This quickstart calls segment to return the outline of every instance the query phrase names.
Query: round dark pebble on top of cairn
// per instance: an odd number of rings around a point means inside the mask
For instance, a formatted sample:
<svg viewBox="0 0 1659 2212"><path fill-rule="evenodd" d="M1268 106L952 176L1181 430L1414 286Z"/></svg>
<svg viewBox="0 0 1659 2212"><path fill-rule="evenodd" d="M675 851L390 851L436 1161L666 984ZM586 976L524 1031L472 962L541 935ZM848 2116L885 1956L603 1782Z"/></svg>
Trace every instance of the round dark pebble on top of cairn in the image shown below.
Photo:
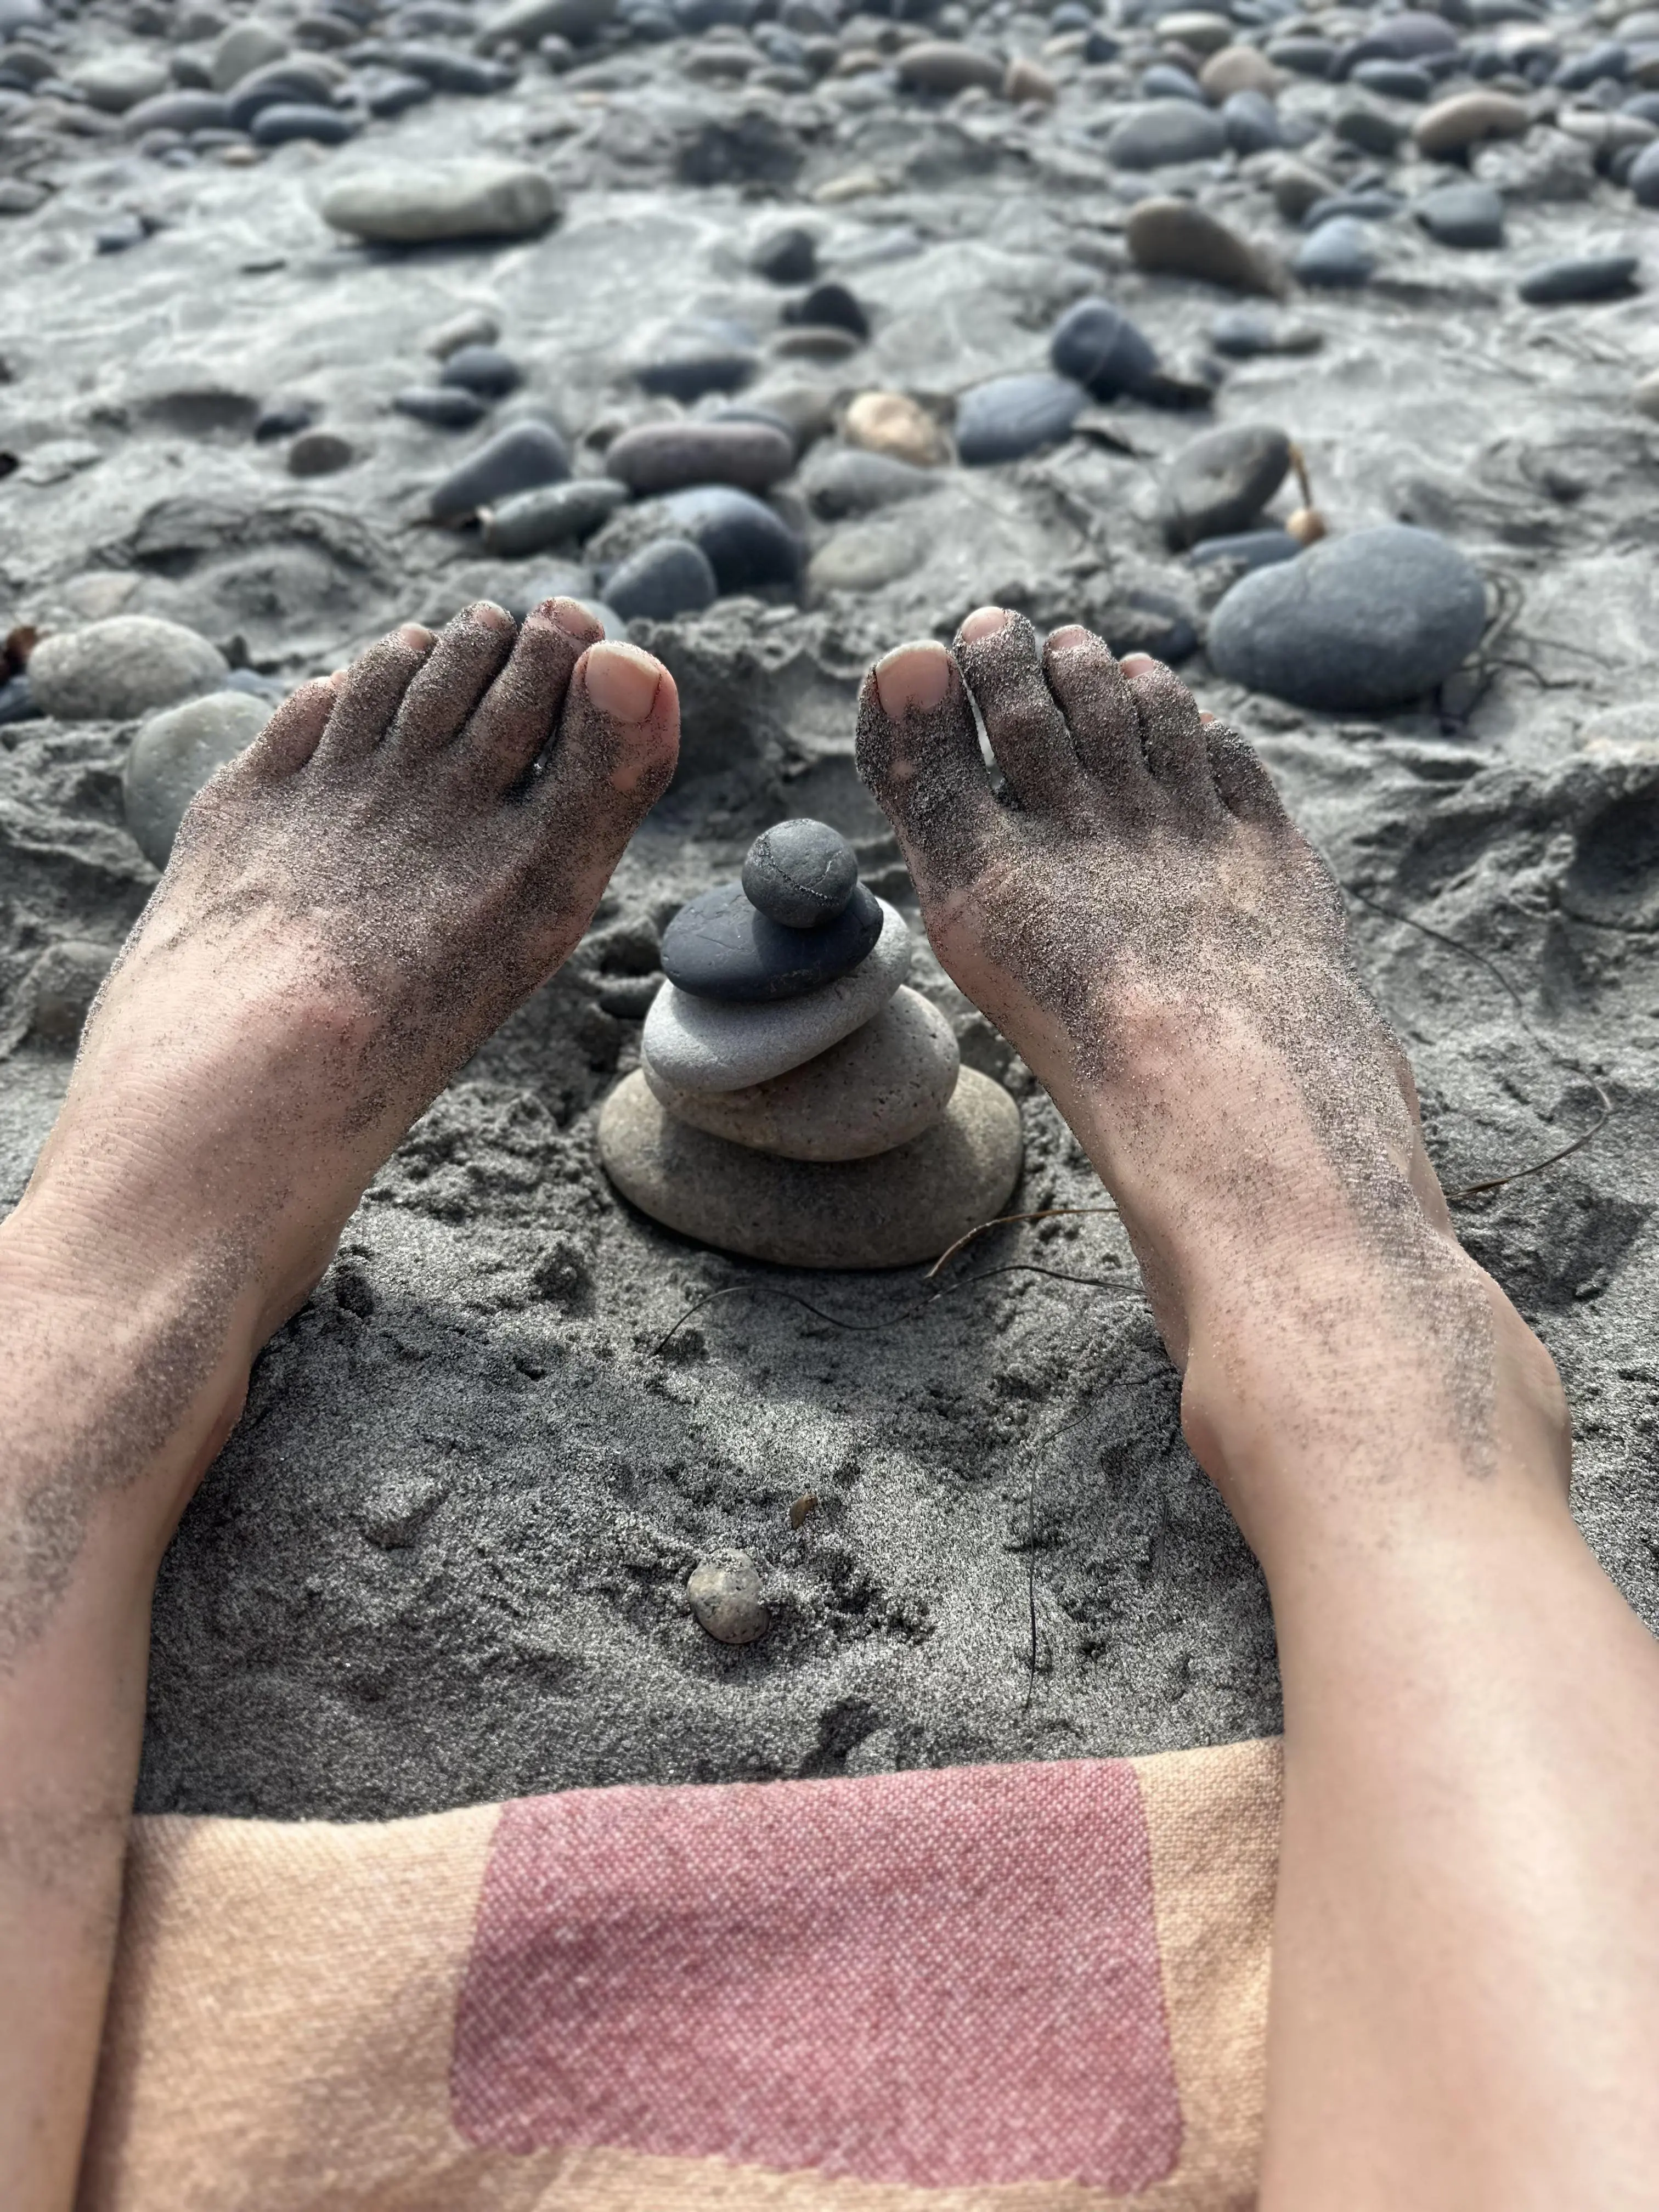
<svg viewBox="0 0 1659 2212"><path fill-rule="evenodd" d="M816 930L835 921L846 908L858 884L858 863L851 844L830 825L810 818L783 821L757 836L744 859L741 885L751 905L772 921L794 930Z"/></svg>

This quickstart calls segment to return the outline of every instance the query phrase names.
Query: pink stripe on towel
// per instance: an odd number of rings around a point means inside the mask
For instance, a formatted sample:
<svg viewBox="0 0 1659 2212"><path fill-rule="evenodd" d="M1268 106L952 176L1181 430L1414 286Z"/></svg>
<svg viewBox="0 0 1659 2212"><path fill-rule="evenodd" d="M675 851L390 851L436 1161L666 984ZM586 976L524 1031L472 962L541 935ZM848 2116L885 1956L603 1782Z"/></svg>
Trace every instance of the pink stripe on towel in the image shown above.
<svg viewBox="0 0 1659 2212"><path fill-rule="evenodd" d="M1150 2186L1175 2169L1182 2133L1162 1992L1146 1820L1134 1770L1121 1761L970 1767L845 1780L579 1791L506 1805L495 1833L457 2014L451 2105L457 2130L477 2147L514 2152L593 2146L932 2187L1069 2180L1121 2195Z"/></svg>

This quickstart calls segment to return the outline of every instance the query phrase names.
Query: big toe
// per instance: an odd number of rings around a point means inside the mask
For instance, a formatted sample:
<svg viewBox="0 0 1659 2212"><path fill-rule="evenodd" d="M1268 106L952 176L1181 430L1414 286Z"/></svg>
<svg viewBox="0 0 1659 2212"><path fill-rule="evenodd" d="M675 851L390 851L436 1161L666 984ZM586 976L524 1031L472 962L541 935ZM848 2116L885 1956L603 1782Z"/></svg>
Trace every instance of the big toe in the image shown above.
<svg viewBox="0 0 1659 2212"><path fill-rule="evenodd" d="M1000 826L1000 814L981 758L969 700L951 655L933 640L897 647L869 671L861 690L858 709L856 756L860 776L893 823L920 890L954 887L972 878Z"/></svg>
<svg viewBox="0 0 1659 2212"><path fill-rule="evenodd" d="M632 644L600 641L583 650L571 676L557 733L541 783L539 803L565 814L586 817L621 842L670 784L678 762L680 708L674 678L659 660Z"/></svg>

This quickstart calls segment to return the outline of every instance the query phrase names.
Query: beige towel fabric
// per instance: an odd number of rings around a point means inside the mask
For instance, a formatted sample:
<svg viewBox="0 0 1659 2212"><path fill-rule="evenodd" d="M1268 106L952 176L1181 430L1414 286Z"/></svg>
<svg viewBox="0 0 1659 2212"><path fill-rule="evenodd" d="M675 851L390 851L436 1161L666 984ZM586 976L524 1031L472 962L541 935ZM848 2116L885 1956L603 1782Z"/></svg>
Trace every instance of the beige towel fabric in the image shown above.
<svg viewBox="0 0 1659 2212"><path fill-rule="evenodd" d="M123 1928L82 2193L82 2212L1233 2212L1255 2202L1279 1778L1274 1742L1125 1759L980 1767L798 1783L586 1790L374 1826L145 1817L134 1821Z"/></svg>

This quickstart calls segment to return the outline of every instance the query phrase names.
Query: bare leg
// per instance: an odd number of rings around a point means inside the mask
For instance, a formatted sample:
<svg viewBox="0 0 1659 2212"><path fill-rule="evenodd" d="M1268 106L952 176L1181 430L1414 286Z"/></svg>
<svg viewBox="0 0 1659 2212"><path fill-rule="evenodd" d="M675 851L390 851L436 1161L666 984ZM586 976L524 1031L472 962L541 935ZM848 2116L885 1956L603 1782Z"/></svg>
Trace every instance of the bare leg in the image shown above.
<svg viewBox="0 0 1659 2212"><path fill-rule="evenodd" d="M1145 658L1122 666L1086 631L1059 632L1041 655L1024 621L986 609L964 623L953 658L935 644L902 647L872 672L860 704L860 765L896 828L939 959L1039 1073L1119 1202L1182 1385L1185 1431L1264 1563L1279 1630L1285 1707L1286 1798L1275 1941L1263 2203L1268 2212L1509 2212L1651 2205L1659 2159L1659 1649L1599 1571L1566 1511L1570 1437L1554 1367L1502 1294L1458 1246L1419 1136L1409 1069L1348 966L1340 895L1237 733L1205 722L1176 678ZM967 690L977 699L1007 787L997 798L979 756Z"/></svg>
<svg viewBox="0 0 1659 2212"><path fill-rule="evenodd" d="M554 601L515 629L499 608L475 606L436 638L415 627L394 633L342 677L296 692L242 759L214 780L187 814L171 865L93 1011L64 1109L19 1209L0 1228L0 1343L4 1345L0 1541L0 2193L9 2212L56 2212L71 2201L97 2047L143 1720L149 1600L159 1558L185 1502L240 1414L253 1353L314 1285L369 1177L459 1063L574 945L633 828L672 774L678 724L672 679L635 647L607 645L580 608Z"/></svg>

